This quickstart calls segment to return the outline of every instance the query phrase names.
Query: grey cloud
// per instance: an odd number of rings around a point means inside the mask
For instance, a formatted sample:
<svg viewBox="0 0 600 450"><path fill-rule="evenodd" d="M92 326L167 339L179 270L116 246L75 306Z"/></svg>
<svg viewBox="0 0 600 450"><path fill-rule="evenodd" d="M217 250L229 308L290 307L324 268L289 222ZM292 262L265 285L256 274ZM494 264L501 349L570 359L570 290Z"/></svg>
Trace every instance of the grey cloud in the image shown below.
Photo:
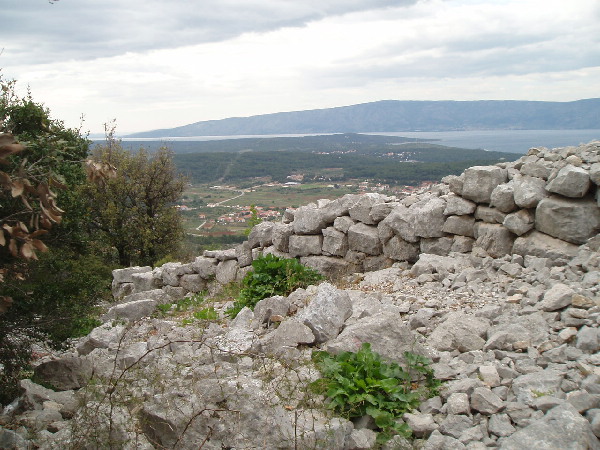
<svg viewBox="0 0 600 450"><path fill-rule="evenodd" d="M597 37L592 33L586 38L578 37L577 46L573 45L568 35L559 37L550 32L533 35L526 32L522 34L484 34L474 39L458 38L435 42L430 39L404 41L386 45L361 58L343 61L333 69L326 72L316 69L313 75L314 82L321 87L348 86L359 86L378 80L421 78L452 78L476 76L496 76L519 75L576 70L597 66L600 59L600 48ZM406 59L399 60L399 55L407 55Z"/></svg>
<svg viewBox="0 0 600 450"><path fill-rule="evenodd" d="M118 55L129 51L134 52L220 41L248 32L262 32L281 28L302 26L313 20L355 12L414 4L419 0L206 0L193 2L185 0L60 0L54 4L49 4L43 0L8 0L9 5L4 5L0 41L13 64L57 62L72 59L88 59Z"/></svg>

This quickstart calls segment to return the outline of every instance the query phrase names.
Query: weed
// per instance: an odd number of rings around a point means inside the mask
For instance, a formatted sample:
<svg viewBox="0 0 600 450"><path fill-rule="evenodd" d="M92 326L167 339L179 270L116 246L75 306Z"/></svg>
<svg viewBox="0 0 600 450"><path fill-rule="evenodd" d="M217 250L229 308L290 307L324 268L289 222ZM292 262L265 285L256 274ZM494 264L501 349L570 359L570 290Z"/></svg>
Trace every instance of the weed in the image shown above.
<svg viewBox="0 0 600 450"><path fill-rule="evenodd" d="M422 399L436 395L441 382L434 378L433 371L429 366L430 362L424 357L408 352L404 353L407 365L405 370L397 364L384 362L379 354L372 351L369 343L364 343L358 352L343 352L336 356L320 351L313 353L313 359L324 377L310 384L313 391L327 395L330 408L340 415L349 419L358 418L368 415L372 417L380 431L377 442L384 443L395 434L410 436L411 432L407 425L397 421L403 414L417 407Z"/></svg>
<svg viewBox="0 0 600 450"><path fill-rule="evenodd" d="M218 315L214 308L215 307L207 307L209 308L204 308L200 310L193 313L193 317L199 320L216 320L218 319Z"/></svg>
<svg viewBox="0 0 600 450"><path fill-rule="evenodd" d="M170 311L173 305L172 303L167 303L163 304L160 304L156 306L157 314L161 317L162 317L166 316Z"/></svg>
<svg viewBox="0 0 600 450"><path fill-rule="evenodd" d="M170 303L160 304L156 306L156 314L160 317L164 317L171 314L182 313L201 306L205 303L205 292L200 292L188 297L186 297L174 303Z"/></svg>
<svg viewBox="0 0 600 450"><path fill-rule="evenodd" d="M533 389L531 391L533 397L535 398L539 398L545 396L549 396L554 394L554 392L550 390L548 391L541 391Z"/></svg>
<svg viewBox="0 0 600 450"><path fill-rule="evenodd" d="M175 311L178 312L183 312L188 310L202 305L205 301L206 292L201 292L191 295L193 296L186 297L176 302Z"/></svg>
<svg viewBox="0 0 600 450"><path fill-rule="evenodd" d="M262 299L276 295L288 295L296 289L306 287L324 278L316 271L303 265L297 259L285 259L269 254L255 259L252 264L253 270L248 273L242 281L242 289L233 306L226 311L227 316L235 318L241 309L247 306L252 309Z"/></svg>

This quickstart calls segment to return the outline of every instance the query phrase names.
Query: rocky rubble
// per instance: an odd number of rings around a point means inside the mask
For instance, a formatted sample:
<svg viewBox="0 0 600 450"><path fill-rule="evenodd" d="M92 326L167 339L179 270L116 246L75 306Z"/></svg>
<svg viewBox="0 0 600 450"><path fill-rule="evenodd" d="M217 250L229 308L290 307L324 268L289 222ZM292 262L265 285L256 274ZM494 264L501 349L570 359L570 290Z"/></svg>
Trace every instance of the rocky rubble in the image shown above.
<svg viewBox="0 0 600 450"><path fill-rule="evenodd" d="M441 393L402 418L412 429L415 441L395 438L383 448L465 449L496 448L600 449L600 143L559 149L533 149L517 162L485 167L474 167L425 192L401 199L369 194L318 202L287 213L283 223L262 223L254 228L247 242L232 250L207 252L190 264L169 263L159 268L129 268L114 272L113 294L120 300L105 315L106 323L78 342L70 352L40 361L35 376L59 391L49 390L29 380L22 380L23 395L5 409L2 421L13 425L0 429L0 448L23 448L34 443L44 449L98 445L119 448L312 448L345 449L375 448L375 434L367 420L350 421L334 417L322 408L324 402L307 387L320 376L310 361L311 350L356 351L364 341L389 360L401 363L406 349L429 357L437 377L445 381ZM178 316L152 317L154 307L206 289L215 293L222 285L242 278L259 252L295 257L330 276L334 281L259 302L254 311L243 309L235 320L199 320L187 325ZM221 315L227 304L214 304Z"/></svg>

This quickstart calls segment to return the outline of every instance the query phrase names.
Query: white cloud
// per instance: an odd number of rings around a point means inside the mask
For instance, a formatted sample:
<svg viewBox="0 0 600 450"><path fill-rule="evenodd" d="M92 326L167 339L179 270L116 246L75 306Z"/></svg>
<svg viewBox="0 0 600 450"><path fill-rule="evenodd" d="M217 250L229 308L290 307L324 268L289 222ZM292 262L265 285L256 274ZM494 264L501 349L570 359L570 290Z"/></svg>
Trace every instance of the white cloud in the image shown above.
<svg viewBox="0 0 600 450"><path fill-rule="evenodd" d="M93 0L86 2L60 0L61 7L74 8L94 25L85 32L86 23L78 23L59 34L59 28L69 22L64 18L52 23L58 4L48 7L52 12L38 35L25 25L31 37L26 39L17 34L16 44L23 46L37 38L43 41L47 57L38 59L39 50L10 59L11 46L0 58L4 74L31 86L35 98L45 102L56 116L74 125L83 112L92 131L102 130L102 123L116 117L122 132L172 127L197 121L291 110L338 106L385 99L525 99L565 101L597 96L600 71L600 9L596 0L568 2L561 0L423 0L417 3L381 0L327 1L205 0L197 12L189 12L188 2ZM53 60L60 49L60 61L39 64L39 60ZM18 0L29 6L40 0ZM66 42L82 32L80 41ZM82 12L84 2L90 9Z"/></svg>

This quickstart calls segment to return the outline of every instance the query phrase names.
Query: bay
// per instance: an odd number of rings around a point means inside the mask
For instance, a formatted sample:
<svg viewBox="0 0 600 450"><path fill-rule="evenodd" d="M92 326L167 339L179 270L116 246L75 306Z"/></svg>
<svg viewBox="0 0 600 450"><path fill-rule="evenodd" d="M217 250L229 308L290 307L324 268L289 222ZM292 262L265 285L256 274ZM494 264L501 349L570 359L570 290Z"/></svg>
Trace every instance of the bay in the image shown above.
<svg viewBox="0 0 600 450"><path fill-rule="evenodd" d="M570 146L575 146L595 140L600 140L600 129L585 129L583 130L478 130L431 132L427 131L399 132L370 132L362 134L398 136L421 139L445 146L474 149L478 149L525 154L532 147L545 147L552 148ZM168 144L169 141L204 141L234 139L256 138L293 137L313 136L338 133L315 133L312 134L245 135L219 136L166 137L160 138L123 138L123 141L140 142L161 141Z"/></svg>
<svg viewBox="0 0 600 450"><path fill-rule="evenodd" d="M525 154L531 147L543 147L552 148L570 146L575 146L595 140L600 140L600 129L586 130L481 130L437 132L394 132L366 133L371 134L389 135L432 140L438 144L453 147L517 153Z"/></svg>

